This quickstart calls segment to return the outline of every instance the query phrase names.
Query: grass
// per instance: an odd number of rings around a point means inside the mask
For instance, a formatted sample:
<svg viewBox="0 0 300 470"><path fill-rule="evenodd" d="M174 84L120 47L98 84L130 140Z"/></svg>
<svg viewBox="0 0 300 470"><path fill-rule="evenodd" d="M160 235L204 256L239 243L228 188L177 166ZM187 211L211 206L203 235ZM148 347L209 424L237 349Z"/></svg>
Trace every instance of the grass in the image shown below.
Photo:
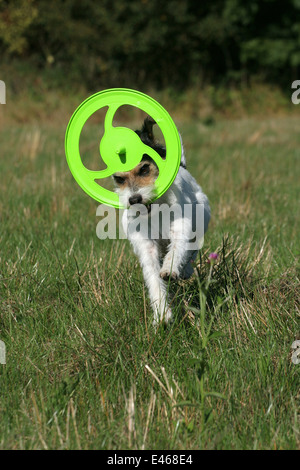
<svg viewBox="0 0 300 470"><path fill-rule="evenodd" d="M171 328L152 329L152 315L140 268L126 240L98 240L96 236L96 202L86 196L72 178L65 162L63 143L66 124L51 122L5 125L1 129L1 210L0 339L6 343L7 363L0 366L0 448L9 449L299 449L299 366L291 362L291 344L299 335L299 279L297 269L299 223L297 193L299 178L299 117L290 116L218 121L206 126L201 120L178 122L186 147L188 166L209 196L213 216L195 275L190 281L173 286L175 321ZM219 252L218 262L211 267L206 261L211 251ZM91 132L85 137L91 145L99 124L91 122ZM211 283L206 285L211 268Z"/></svg>

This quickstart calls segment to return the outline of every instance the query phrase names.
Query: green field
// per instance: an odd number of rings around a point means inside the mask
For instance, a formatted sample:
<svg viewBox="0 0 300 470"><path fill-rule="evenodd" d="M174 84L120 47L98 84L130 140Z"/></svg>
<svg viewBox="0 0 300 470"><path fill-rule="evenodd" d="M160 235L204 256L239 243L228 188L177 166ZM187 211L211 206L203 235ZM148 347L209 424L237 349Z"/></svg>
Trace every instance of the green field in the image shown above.
<svg viewBox="0 0 300 470"><path fill-rule="evenodd" d="M64 135L67 122L20 123L8 126L3 119L0 132L1 152L0 247L0 338L6 345L6 365L0 365L0 449L299 449L299 366L291 362L292 342L299 338L299 275L297 261L299 254L299 195L300 119L296 116L221 120L205 125L202 120L177 122L185 143L188 167L210 198L212 218L195 275L191 280L173 286L175 321L169 328L152 329L152 313L140 268L127 240L100 240L96 237L97 203L84 194L70 174L64 155ZM211 273L211 282L206 290L210 267L206 261L210 252L219 252L219 258ZM93 123L85 141L87 151L93 143L99 124Z"/></svg>

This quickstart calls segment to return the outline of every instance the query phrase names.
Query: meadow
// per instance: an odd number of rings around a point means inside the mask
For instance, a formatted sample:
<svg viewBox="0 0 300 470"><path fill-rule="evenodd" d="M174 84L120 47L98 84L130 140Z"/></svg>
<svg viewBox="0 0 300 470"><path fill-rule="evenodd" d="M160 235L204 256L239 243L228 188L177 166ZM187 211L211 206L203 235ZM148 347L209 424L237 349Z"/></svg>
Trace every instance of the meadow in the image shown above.
<svg viewBox="0 0 300 470"><path fill-rule="evenodd" d="M184 139L188 168L207 194L211 204L212 218L192 280L170 286L176 320L169 328L152 329L152 314L138 261L126 240L99 240L96 235L96 202L83 193L69 172L64 155L64 135L69 116L27 123L19 107L7 120L2 106L0 137L1 147L0 256L0 338L6 344L6 365L0 363L0 449L299 449L299 366L291 361L292 343L299 338L299 167L300 147L299 118L295 113L210 119L180 119L180 111L174 119ZM91 122L83 146L88 153L99 130L99 122ZM210 252L220 255L214 265L207 262Z"/></svg>

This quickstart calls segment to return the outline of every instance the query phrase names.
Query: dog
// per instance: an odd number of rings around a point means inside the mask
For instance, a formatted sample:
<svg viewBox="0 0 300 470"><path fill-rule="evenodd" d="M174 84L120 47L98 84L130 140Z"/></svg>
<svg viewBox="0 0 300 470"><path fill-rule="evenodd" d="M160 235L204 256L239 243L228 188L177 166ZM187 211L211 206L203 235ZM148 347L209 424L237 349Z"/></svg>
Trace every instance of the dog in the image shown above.
<svg viewBox="0 0 300 470"><path fill-rule="evenodd" d="M122 226L141 264L144 280L147 287L154 314L153 326L157 327L162 322L168 324L173 318L168 291L168 282L180 279L188 279L193 273L193 263L200 248L190 248L190 241L195 234L195 220L200 206L203 211L202 236L206 232L210 218L210 208L208 199L198 184L186 168L186 161L181 135L181 160L179 169L175 179L169 189L153 203L155 195L155 182L159 173L158 167L148 154L144 154L140 163L130 171L124 172L118 172L113 175L115 190L119 195L120 201L125 208L122 218ZM179 215L171 217L166 234L163 238L159 227L160 236L152 240L151 231L147 229L147 236L136 229L130 230L131 225L135 227L134 218L131 214L131 207L141 207L145 209L143 213L150 227L150 218L153 212L153 207L162 207L166 205L171 208L175 206L184 209L186 203L193 207L187 216L182 210ZM141 129L135 131L140 138L142 142L158 153L162 159L166 159L166 148L154 138L153 127L156 123L151 117L147 116Z"/></svg>

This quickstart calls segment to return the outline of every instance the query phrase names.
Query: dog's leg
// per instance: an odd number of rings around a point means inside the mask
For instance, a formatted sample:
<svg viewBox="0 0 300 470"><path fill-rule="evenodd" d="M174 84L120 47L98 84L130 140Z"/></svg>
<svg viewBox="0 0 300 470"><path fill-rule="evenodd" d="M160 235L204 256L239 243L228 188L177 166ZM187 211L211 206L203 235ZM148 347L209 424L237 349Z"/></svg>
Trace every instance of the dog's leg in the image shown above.
<svg viewBox="0 0 300 470"><path fill-rule="evenodd" d="M160 270L159 253L157 244L152 240L147 240L143 239L138 241L136 240L131 240L135 252L139 258L142 269L145 282L148 289L150 300L154 313L154 326L156 326L162 321L168 323L172 317L172 312L168 304L168 301L166 287L159 274Z"/></svg>
<svg viewBox="0 0 300 470"><path fill-rule="evenodd" d="M149 294L150 300L154 313L154 319L153 323L155 327L162 321L168 323L172 317L172 312L168 304L168 297L165 284L160 277L160 267L159 248L157 242L151 239L147 234L148 228L148 216L147 218L146 231L137 231L131 227L131 219L127 210L125 210L122 219L123 229L132 245L134 251L138 258L143 271L143 275Z"/></svg>
<svg viewBox="0 0 300 470"><path fill-rule="evenodd" d="M167 253L164 259L163 264L160 271L160 277L165 280L171 279L174 280L178 279L180 277L180 273L182 269L186 264L189 257L188 244L190 240L192 227L190 219L186 218L181 218L173 221L170 228L170 242Z"/></svg>

